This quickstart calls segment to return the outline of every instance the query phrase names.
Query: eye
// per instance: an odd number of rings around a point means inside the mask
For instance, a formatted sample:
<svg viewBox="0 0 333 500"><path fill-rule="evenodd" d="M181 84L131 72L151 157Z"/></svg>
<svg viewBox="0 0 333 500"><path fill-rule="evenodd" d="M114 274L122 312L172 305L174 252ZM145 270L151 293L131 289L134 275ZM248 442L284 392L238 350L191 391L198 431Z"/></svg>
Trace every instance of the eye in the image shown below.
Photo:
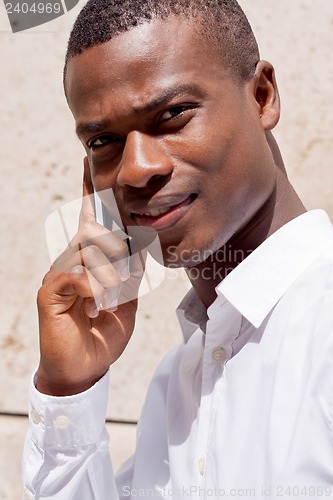
<svg viewBox="0 0 333 500"><path fill-rule="evenodd" d="M169 109L162 114L160 118L160 122L165 122L169 120L171 120L178 117L179 116L184 114L187 110L191 108L191 106L187 105L178 105L180 106L175 106Z"/></svg>
<svg viewBox="0 0 333 500"><path fill-rule="evenodd" d="M89 149L100 148L106 146L111 145L115 143L118 143L122 140L118 137L110 134L108 135L102 135L96 138L89 141L87 145Z"/></svg>

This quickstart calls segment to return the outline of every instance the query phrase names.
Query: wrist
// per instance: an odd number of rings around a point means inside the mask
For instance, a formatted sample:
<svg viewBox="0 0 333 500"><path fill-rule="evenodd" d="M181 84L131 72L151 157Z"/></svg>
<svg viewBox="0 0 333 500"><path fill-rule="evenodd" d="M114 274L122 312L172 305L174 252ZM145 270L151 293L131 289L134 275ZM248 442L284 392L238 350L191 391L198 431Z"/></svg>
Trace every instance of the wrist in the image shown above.
<svg viewBox="0 0 333 500"><path fill-rule="evenodd" d="M92 387L103 376L97 376L92 379L82 381L74 382L67 381L65 382L53 379L46 375L43 369L39 367L37 372L35 381L36 383L35 388L41 393L46 395L59 397L64 396L70 396L82 393L86 391Z"/></svg>

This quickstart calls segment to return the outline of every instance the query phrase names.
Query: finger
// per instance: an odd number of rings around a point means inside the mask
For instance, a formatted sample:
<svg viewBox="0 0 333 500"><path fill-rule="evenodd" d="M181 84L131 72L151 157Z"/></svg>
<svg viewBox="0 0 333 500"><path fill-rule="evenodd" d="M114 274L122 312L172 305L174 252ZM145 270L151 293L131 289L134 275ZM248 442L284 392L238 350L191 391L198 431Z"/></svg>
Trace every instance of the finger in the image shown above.
<svg viewBox="0 0 333 500"><path fill-rule="evenodd" d="M84 225L87 222L95 222L95 210L93 196L94 189L92 183L89 162L87 157L85 157L84 160L83 186L82 203L80 217L80 225Z"/></svg>
<svg viewBox="0 0 333 500"><path fill-rule="evenodd" d="M119 304L120 286L118 288L114 288L107 290L105 290L103 297L101 301L97 307L99 311L106 310L116 311L118 307Z"/></svg>
<svg viewBox="0 0 333 500"><path fill-rule="evenodd" d="M99 314L99 310L98 305L103 299L104 292L104 288L99 282L87 268L82 266L76 266L71 270L71 274L79 277L74 284L74 289L77 294L84 299L83 306L85 312L90 319L96 318Z"/></svg>
<svg viewBox="0 0 333 500"><path fill-rule="evenodd" d="M139 295L139 290L145 271L145 267L147 256L147 252L144 248L143 250L137 252L130 257L130 277L127 281L122 284L121 291L120 295L118 299L119 304L125 303L137 299Z"/></svg>
<svg viewBox="0 0 333 500"><path fill-rule="evenodd" d="M126 243L108 230L104 229L97 232L98 236L91 237L87 240L85 236L81 233L75 236L70 246L53 264L53 268L60 272L66 272L72 267L79 264L86 265L88 269L92 269L101 265L105 266L106 262L111 262L118 273L122 282L129 278L129 250Z"/></svg>
<svg viewBox="0 0 333 500"><path fill-rule="evenodd" d="M106 232L103 231L104 234L99 233L99 235L82 242L82 248L87 248L91 246L98 247L112 264L117 271L122 281L128 279L130 274L129 269L129 249L127 243L118 237L115 232L111 232L105 229Z"/></svg>
<svg viewBox="0 0 333 500"><path fill-rule="evenodd" d="M90 166L88 157L86 156L83 161L84 165L83 182L83 196L89 195L93 194L93 186L91 176Z"/></svg>
<svg viewBox="0 0 333 500"><path fill-rule="evenodd" d="M88 246L90 243L97 244L110 259L118 270L122 280L126 280L129 276L128 259L128 246L121 237L117 237L117 239L113 239L106 237L112 233L106 228L96 222L96 218L94 198L94 190L92 182L89 161L85 156L84 161L83 190L82 205L80 217L79 231L76 239L74 237L73 245L81 244L83 246ZM91 239L100 238L98 242ZM106 238L101 238L102 234Z"/></svg>
<svg viewBox="0 0 333 500"><path fill-rule="evenodd" d="M105 291L103 287L85 267L78 265L72 268L69 273L58 273L52 270L44 277L43 284L38 294L38 302L48 305L57 306L59 313L63 313L70 309L78 298L84 299L86 303L84 307L88 316L92 318L98 316L98 310L97 306L102 300Z"/></svg>
<svg viewBox="0 0 333 500"><path fill-rule="evenodd" d="M101 250L100 248L95 245L91 245L85 248L82 248L77 252L69 257L66 261L66 269L60 270L67 273L76 272L77 268L83 267L89 271L88 276L92 276L103 288L104 292L98 303L96 301L96 306L98 310L105 309L114 308L116 305L120 290L121 278L118 271Z"/></svg>
<svg viewBox="0 0 333 500"><path fill-rule="evenodd" d="M90 246L81 250L81 257L85 267L88 268L89 272L94 278L99 283L103 286L104 291L102 299L96 304L97 310L110 309L116 307L118 297L120 292L121 280L118 272L97 246Z"/></svg>

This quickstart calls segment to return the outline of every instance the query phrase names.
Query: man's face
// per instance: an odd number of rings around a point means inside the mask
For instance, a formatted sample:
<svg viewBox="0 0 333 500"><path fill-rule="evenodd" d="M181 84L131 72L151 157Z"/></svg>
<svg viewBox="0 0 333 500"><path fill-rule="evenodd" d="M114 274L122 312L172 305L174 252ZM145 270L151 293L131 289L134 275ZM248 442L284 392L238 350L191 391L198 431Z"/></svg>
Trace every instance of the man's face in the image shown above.
<svg viewBox="0 0 333 500"><path fill-rule="evenodd" d="M68 61L66 87L69 105L75 118L78 135L85 147L90 164L93 183L97 191L113 188L124 226L143 225L155 228L158 232L166 264L190 266L198 262L198 255L218 250L250 221L271 195L275 184L275 172L260 119L259 107L249 84L237 84L228 71L224 69L221 56L200 37L195 22L185 22L183 18L170 17L166 20L157 20L144 24L116 37L111 41L88 49Z"/></svg>

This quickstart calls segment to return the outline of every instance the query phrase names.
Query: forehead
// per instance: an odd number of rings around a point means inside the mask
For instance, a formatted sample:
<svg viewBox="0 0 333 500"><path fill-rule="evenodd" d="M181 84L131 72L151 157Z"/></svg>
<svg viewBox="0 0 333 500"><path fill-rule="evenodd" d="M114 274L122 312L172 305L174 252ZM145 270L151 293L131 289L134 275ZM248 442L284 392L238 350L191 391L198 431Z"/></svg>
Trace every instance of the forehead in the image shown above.
<svg viewBox="0 0 333 500"><path fill-rule="evenodd" d="M138 26L125 33L116 36L108 42L87 49L79 55L73 57L68 61L65 84L69 105L75 117L78 118L83 108L94 105L98 108L109 105L110 101L121 100L130 105L133 109L141 107L154 96L172 86L193 83L204 86L216 78L220 80L227 76L220 56L214 46L204 39L194 20L188 21L181 17L171 16L165 20L157 19Z"/></svg>

